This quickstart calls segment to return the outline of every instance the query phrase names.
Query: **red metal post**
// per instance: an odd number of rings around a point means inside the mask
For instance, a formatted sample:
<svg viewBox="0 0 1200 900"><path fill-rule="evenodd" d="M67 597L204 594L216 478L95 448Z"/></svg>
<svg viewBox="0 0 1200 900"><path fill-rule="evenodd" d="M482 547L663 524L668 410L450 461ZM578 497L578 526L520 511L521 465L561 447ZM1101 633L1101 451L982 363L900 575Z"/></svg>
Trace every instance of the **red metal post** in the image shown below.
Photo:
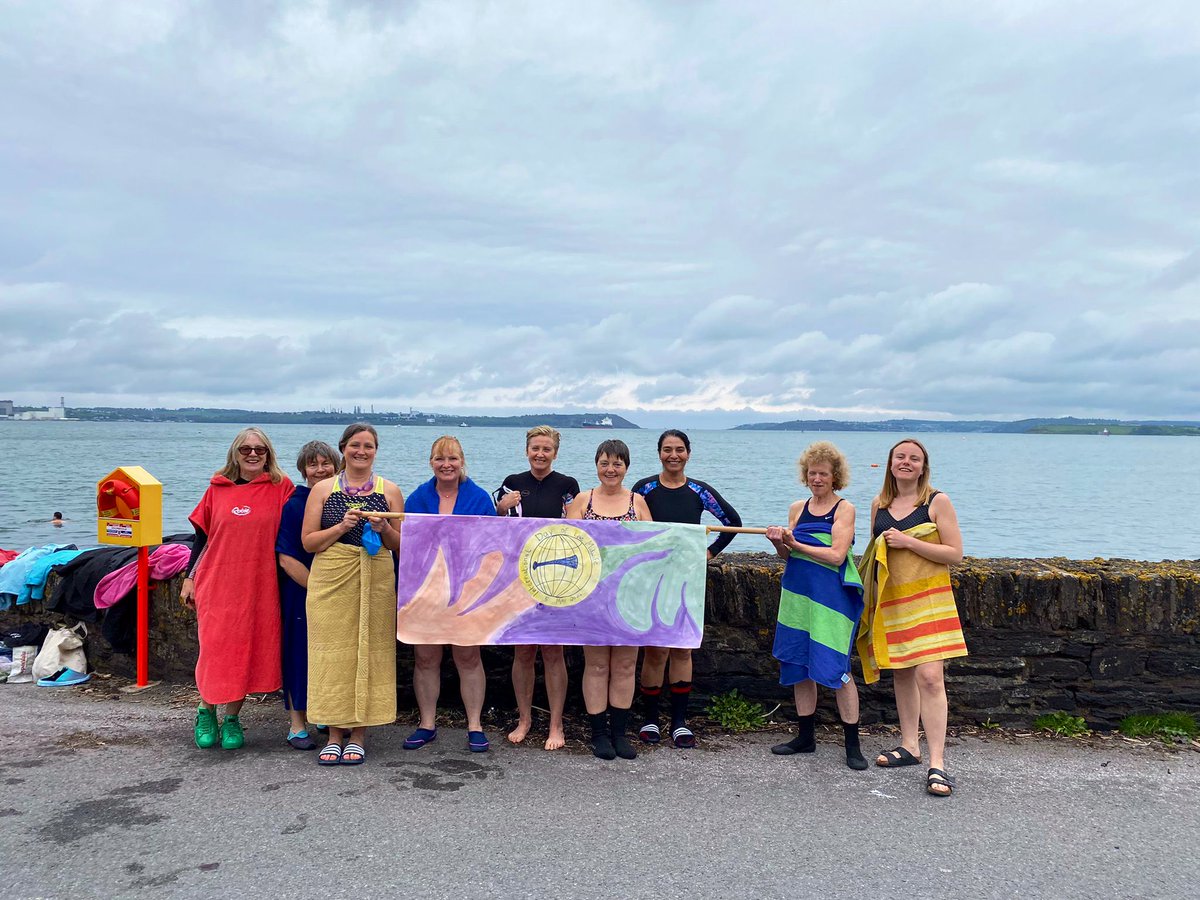
<svg viewBox="0 0 1200 900"><path fill-rule="evenodd" d="M149 584L149 548L141 545L138 549L138 590L137 623L137 687L146 687L149 682L148 676Z"/></svg>

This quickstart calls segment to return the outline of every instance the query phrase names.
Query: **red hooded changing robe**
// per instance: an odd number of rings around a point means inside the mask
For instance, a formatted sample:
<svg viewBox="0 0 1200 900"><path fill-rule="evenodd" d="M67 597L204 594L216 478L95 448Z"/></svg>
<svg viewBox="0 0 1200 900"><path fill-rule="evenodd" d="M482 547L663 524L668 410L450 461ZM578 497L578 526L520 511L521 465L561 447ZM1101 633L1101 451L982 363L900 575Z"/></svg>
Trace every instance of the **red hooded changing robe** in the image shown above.
<svg viewBox="0 0 1200 900"><path fill-rule="evenodd" d="M252 693L277 691L281 686L281 620L275 554L275 542L282 509L294 486L286 477L276 485L267 472L241 486L218 473L190 517L191 522L205 531L209 539L195 573L195 602L198 624L199 654L195 680L202 700L210 704L234 702Z"/></svg>

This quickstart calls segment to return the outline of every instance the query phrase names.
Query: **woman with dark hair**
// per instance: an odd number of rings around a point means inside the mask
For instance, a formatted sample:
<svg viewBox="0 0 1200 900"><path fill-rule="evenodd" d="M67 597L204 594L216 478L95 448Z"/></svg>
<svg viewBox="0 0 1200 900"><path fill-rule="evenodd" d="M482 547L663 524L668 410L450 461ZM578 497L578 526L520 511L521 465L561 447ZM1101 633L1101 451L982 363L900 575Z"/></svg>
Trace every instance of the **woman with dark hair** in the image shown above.
<svg viewBox="0 0 1200 900"><path fill-rule="evenodd" d="M305 507L311 489L338 471L340 460L338 452L323 441L310 441L301 448L295 464L305 483L298 485L283 508L275 549L280 570L279 575L282 622L282 643L283 701L290 718L290 727L286 742L297 750L311 750L317 747L307 730L307 690L308 662L306 601L308 579L314 556L303 548L302 530Z"/></svg>
<svg viewBox="0 0 1200 900"><path fill-rule="evenodd" d="M498 515L522 517L561 518L567 506L580 491L577 479L552 470L560 445L560 433L549 425L532 427L526 434L526 455L530 465L529 471L507 476L494 496ZM550 714L549 733L543 749L556 750L565 745L563 714L567 689L567 671L561 645L519 645L514 648L512 679L519 717L517 726L507 736L511 743L522 743L531 728L536 658L540 648L545 674L545 681Z"/></svg>
<svg viewBox="0 0 1200 900"><path fill-rule="evenodd" d="M584 646L585 670L583 678L583 694L591 728L593 754L599 758L610 760L617 756L632 760L637 754L627 736L628 718L633 699L638 648L626 646ZM576 497L567 508L566 519L623 521L652 521L651 513L643 497L622 485L630 460L629 449L623 441L613 439L600 442L595 455L598 486Z"/></svg>
<svg viewBox="0 0 1200 900"><path fill-rule="evenodd" d="M691 524L700 524L703 514L708 511L721 525L739 527L743 524L737 512L710 484L685 476L685 468L690 457L690 440L684 432L669 428L660 435L657 446L662 469L659 475L641 479L634 486L634 491L643 496L655 521ZM695 735L687 725L687 709L692 687L692 650L687 648L645 647L641 676L643 722L638 735L644 743L658 743L660 739L659 716L660 698L669 660L670 680L671 733L673 745L680 748L695 747ZM708 549L708 559L712 559L724 549L735 536L731 533L719 533Z"/></svg>
<svg viewBox="0 0 1200 900"><path fill-rule="evenodd" d="M340 474L313 486L306 504L302 532L303 549L315 555L307 584L309 716L329 726L329 743L318 753L318 765L359 765L366 761L365 736L367 727L396 721L396 590L393 554L399 550L400 528L398 521L371 514L404 511L404 498L396 485L374 473L379 433L368 423L354 423L345 429L338 448L343 457Z"/></svg>
<svg viewBox="0 0 1200 900"><path fill-rule="evenodd" d="M435 440L430 450L430 466L434 476L411 492L407 512L443 515L497 515L490 495L468 477L464 451L457 438L446 435ZM437 735L436 715L441 683L441 671L444 649L440 644L416 644L414 648L414 668L413 683L420 714L419 726L404 742L404 749L416 750L435 740ZM482 726L482 712L486 688L486 677L478 645L462 646L455 644L450 647L459 676L461 694L467 716L468 748L471 752L486 752L491 745Z"/></svg>
<svg viewBox="0 0 1200 900"><path fill-rule="evenodd" d="M771 748L776 755L809 754L816 750L814 727L818 683L833 689L844 733L846 764L850 769L865 770L868 765L860 750L858 692L849 666L854 634L863 610L863 588L852 553L856 509L836 493L849 483L849 468L846 458L831 442L821 441L810 445L798 460L801 481L810 489L811 498L790 504L787 528L769 526L765 535L785 562L773 654L781 663L780 684L793 686L799 725L798 737Z"/></svg>
<svg viewBox="0 0 1200 900"><path fill-rule="evenodd" d="M280 647L281 634L280 603L274 549L282 509L294 487L279 467L273 447L263 431L252 427L241 430L230 445L224 468L212 475L209 486L189 518L196 532L192 556L180 591L181 600L196 610L199 648L195 679L201 699L194 727L194 741L199 748L239 749L244 744L244 732L239 716L247 693L270 693L281 688ZM225 704L225 717L218 727L217 706Z"/></svg>
<svg viewBox="0 0 1200 900"><path fill-rule="evenodd" d="M918 440L905 438L890 449L883 487L871 504L872 541L864 553L863 579L866 603L863 626L856 641L866 683L877 681L880 669L891 669L901 731L901 745L878 756L878 767L900 767L920 764L920 731L923 727L930 752L926 791L934 796L950 796L955 783L945 770L944 754L948 707L944 681L944 659L968 655L951 586L948 566L962 560L963 544L955 510L947 495L932 488L928 451Z"/></svg>

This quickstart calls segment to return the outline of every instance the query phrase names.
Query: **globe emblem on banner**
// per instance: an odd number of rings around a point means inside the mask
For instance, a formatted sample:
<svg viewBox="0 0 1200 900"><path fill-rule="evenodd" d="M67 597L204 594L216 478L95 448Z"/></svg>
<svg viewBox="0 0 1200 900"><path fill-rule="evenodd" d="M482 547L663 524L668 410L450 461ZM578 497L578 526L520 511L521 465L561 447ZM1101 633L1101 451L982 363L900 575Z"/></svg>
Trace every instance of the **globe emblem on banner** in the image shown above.
<svg viewBox="0 0 1200 900"><path fill-rule="evenodd" d="M601 574L601 562L599 549L595 541L582 529L569 525L550 525L537 530L525 543L520 553L518 564L519 577L524 587L534 599L543 604L558 607L572 606L582 601L596 588Z"/></svg>

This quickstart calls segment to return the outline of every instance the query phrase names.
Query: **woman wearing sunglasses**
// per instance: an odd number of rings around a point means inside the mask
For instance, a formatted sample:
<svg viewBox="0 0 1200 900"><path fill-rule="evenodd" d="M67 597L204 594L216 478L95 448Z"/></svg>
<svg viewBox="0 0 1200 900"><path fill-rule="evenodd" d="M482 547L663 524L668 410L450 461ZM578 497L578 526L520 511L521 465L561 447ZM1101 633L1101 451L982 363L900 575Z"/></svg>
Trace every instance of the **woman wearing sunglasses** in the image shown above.
<svg viewBox="0 0 1200 900"><path fill-rule="evenodd" d="M275 554L276 537L283 508L294 486L279 467L272 444L260 429L248 428L238 433L229 447L225 467L212 476L208 488L190 517L196 533L193 551L181 592L181 601L197 610L199 653L195 678L201 699L194 728L195 745L203 750L219 743L223 749L239 749L245 739L239 713L247 693L274 692L281 687L281 618ZM217 706L225 705L225 718L218 727Z"/></svg>

